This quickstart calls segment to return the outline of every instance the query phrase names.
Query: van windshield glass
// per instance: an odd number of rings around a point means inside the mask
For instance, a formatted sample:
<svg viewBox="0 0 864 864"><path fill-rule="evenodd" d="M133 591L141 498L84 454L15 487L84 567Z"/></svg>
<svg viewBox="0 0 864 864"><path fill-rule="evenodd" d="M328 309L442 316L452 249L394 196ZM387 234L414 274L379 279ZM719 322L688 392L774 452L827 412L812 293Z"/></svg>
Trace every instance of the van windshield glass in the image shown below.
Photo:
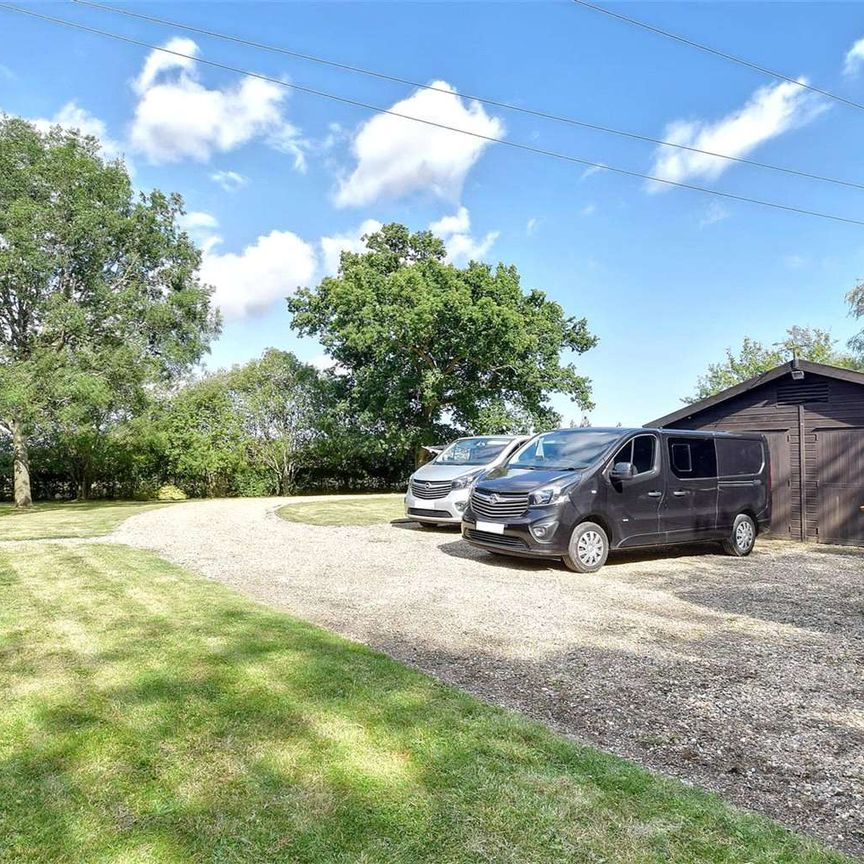
<svg viewBox="0 0 864 864"><path fill-rule="evenodd" d="M497 438L477 437L457 440L450 445L433 460L436 465L454 465L477 466L487 465L501 454L506 447L511 444L513 439L509 438Z"/></svg>
<svg viewBox="0 0 864 864"><path fill-rule="evenodd" d="M556 470L572 470L583 469L592 463L611 445L622 438L621 431L595 431L588 429L575 430L558 430L540 435L528 442L509 462L509 467L516 468Z"/></svg>

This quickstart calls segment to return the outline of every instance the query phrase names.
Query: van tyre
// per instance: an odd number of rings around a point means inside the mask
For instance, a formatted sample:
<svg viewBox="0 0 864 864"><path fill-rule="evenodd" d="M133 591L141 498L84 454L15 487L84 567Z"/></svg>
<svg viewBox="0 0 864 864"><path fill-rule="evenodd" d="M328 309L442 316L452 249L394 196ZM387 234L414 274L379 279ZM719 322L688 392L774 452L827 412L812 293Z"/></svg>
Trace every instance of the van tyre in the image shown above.
<svg viewBox="0 0 864 864"><path fill-rule="evenodd" d="M749 555L754 546L757 532L755 523L751 517L746 514L739 514L735 520L729 537L723 541L723 548L726 554L738 557L743 557Z"/></svg>
<svg viewBox="0 0 864 864"><path fill-rule="evenodd" d="M591 522L583 522L576 527L572 533L568 548L568 554L563 557L563 561L566 567L574 572L585 573L597 572L606 562L609 550L609 541L605 530L598 524Z"/></svg>

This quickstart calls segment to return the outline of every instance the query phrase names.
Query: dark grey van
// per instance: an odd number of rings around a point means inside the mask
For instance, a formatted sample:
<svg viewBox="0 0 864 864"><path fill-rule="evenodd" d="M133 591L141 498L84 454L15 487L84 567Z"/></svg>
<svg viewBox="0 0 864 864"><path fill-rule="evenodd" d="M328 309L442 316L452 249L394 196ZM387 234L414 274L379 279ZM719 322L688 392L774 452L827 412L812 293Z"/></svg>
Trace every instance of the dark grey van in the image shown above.
<svg viewBox="0 0 864 864"><path fill-rule="evenodd" d="M576 572L595 572L605 563L609 550L655 546L705 540L721 541L727 554L742 556L750 554L757 536L770 522L770 480L767 442L762 434L705 432L681 430L584 428L563 429L537 435L516 451L506 463L483 474L476 481L463 516L462 533L468 543L500 554L560 559Z"/></svg>

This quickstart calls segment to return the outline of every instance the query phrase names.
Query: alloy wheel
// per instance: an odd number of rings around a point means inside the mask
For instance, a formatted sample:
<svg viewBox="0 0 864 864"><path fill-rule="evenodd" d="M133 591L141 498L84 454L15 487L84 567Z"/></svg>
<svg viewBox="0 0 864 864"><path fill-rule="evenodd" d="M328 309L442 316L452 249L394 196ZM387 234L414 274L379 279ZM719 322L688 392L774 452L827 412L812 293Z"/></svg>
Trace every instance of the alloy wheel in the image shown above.
<svg viewBox="0 0 864 864"><path fill-rule="evenodd" d="M742 519L736 528L735 533L735 541L739 549L743 551L749 549L753 542L754 538L754 534L753 527L749 520Z"/></svg>
<svg viewBox="0 0 864 864"><path fill-rule="evenodd" d="M603 539L599 533L592 530L588 530L578 539L576 552L580 562L586 566L592 567L599 563L602 558L604 549L604 543Z"/></svg>

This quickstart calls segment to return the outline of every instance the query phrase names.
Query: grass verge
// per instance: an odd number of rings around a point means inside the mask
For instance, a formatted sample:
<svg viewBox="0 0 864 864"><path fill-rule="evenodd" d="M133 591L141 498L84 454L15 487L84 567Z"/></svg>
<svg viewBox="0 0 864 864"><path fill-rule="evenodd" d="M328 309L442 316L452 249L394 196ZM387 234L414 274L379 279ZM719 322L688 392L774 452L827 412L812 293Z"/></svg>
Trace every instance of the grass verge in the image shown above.
<svg viewBox="0 0 864 864"><path fill-rule="evenodd" d="M0 505L0 540L32 540L93 537L108 534L123 521L139 512L162 506L169 506L163 503L111 501L89 501L85 502L40 503L27 510L16 510L12 505Z"/></svg>
<svg viewBox="0 0 864 864"><path fill-rule="evenodd" d="M119 546L31 544L0 549L0 852L1 864L60 862L146 862L152 864L263 862L347 864L462 864L486 862L657 864L836 864L845 858L762 818L738 812L711 795L654 776L622 760L556 737L542 727L450 689L377 653L249 601L150 555Z"/></svg>
<svg viewBox="0 0 864 864"><path fill-rule="evenodd" d="M277 514L286 521L321 526L361 526L385 523L405 517L404 504L404 496L396 494L368 495L359 498L355 497L333 496L327 500L313 500L289 504L277 509Z"/></svg>

